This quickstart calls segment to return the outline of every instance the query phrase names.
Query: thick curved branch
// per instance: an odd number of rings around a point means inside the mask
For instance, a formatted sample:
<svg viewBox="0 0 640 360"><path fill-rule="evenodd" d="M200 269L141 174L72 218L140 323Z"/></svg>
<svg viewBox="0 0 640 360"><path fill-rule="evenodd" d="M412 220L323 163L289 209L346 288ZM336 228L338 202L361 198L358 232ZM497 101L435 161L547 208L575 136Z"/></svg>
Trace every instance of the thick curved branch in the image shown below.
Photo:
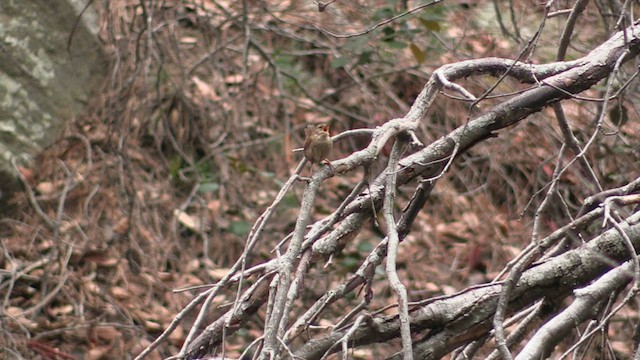
<svg viewBox="0 0 640 360"><path fill-rule="evenodd" d="M541 327L518 355L515 360L538 359L548 356L553 349L564 336L575 329L576 324L593 318L593 309L597 307L597 304L608 299L610 295L630 282L633 278L633 264L631 260L622 265L610 271L604 275L595 282L581 289L575 291L576 299L573 303L559 314Z"/></svg>
<svg viewBox="0 0 640 360"><path fill-rule="evenodd" d="M501 290L501 283L461 292L448 298L437 300L422 306L410 309L412 332L429 331L420 344L415 347L414 357L422 359L438 359L458 347L487 334L491 328L493 316ZM629 254L617 229L611 229L600 236L579 248L531 268L524 272L513 292L510 302L510 311L515 312L532 304L551 293L557 295L572 292L574 288L587 284L600 276L611 268L628 259ZM352 347L386 340L397 335L399 331L399 322L396 315L382 318L374 318L367 324L363 324L355 334L351 336ZM336 331L326 337L312 340L300 348L295 354L306 359L315 359L322 355L334 341L344 335L341 331ZM640 246L640 213L635 213L620 226L632 241L637 250Z"/></svg>

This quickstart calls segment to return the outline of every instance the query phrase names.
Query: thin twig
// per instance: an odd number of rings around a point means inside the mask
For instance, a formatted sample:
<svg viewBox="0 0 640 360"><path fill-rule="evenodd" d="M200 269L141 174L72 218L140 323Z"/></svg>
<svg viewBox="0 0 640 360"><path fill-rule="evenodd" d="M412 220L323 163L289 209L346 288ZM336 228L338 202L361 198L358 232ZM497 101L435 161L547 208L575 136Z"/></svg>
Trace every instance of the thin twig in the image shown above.
<svg viewBox="0 0 640 360"><path fill-rule="evenodd" d="M398 298L399 308L400 327L404 360L413 360L413 355L410 325L410 320L408 312L408 301L406 288L401 282L397 273L396 264L396 260L399 244L399 238L394 213L397 175L396 170L402 150L402 142L397 137L388 162L387 173L387 179L385 197L383 210L385 219L387 226L388 237L386 271L387 277Z"/></svg>
<svg viewBox="0 0 640 360"><path fill-rule="evenodd" d="M336 38L348 38L360 36L367 34L375 30L380 27L385 25L398 19L427 7L435 5L443 1L444 0L434 0L434 1L427 3L419 5L400 14L384 20L374 25L367 29L360 32L347 34L336 34L324 29L318 27L314 25L315 28L323 33Z"/></svg>

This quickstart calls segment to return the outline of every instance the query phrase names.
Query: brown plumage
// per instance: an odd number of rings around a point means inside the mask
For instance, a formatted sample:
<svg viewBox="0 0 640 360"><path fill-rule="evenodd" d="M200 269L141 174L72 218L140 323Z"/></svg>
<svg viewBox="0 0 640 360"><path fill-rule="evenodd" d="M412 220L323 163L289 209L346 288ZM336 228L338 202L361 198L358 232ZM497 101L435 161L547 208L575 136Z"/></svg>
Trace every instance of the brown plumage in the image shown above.
<svg viewBox="0 0 640 360"><path fill-rule="evenodd" d="M325 163L330 165L328 158L332 149L332 140L329 132L329 128L327 124L321 124L316 126L312 125L308 125L305 131L304 155L312 164L317 163Z"/></svg>

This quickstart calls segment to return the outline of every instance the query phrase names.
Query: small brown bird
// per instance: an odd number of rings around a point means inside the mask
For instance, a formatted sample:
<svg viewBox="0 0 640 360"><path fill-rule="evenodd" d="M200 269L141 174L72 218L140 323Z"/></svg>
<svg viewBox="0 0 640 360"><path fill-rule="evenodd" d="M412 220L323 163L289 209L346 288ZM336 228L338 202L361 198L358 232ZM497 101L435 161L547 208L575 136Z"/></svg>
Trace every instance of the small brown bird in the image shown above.
<svg viewBox="0 0 640 360"><path fill-rule="evenodd" d="M316 163L324 163L331 166L329 160L327 159L331 152L333 145L329 131L329 126L326 124L321 124L319 125L308 125L305 131L304 156L313 164Z"/></svg>

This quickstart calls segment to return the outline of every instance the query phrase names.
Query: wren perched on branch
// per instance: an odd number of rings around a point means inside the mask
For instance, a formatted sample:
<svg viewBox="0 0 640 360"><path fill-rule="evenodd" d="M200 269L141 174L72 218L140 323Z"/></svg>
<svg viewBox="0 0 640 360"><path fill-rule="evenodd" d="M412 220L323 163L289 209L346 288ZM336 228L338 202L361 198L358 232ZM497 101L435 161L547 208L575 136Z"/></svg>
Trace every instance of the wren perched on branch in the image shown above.
<svg viewBox="0 0 640 360"><path fill-rule="evenodd" d="M329 131L329 126L326 124L320 124L318 125L308 125L305 131L304 155L312 164L317 163L322 163L332 167L328 159L328 158L332 150L333 145Z"/></svg>

